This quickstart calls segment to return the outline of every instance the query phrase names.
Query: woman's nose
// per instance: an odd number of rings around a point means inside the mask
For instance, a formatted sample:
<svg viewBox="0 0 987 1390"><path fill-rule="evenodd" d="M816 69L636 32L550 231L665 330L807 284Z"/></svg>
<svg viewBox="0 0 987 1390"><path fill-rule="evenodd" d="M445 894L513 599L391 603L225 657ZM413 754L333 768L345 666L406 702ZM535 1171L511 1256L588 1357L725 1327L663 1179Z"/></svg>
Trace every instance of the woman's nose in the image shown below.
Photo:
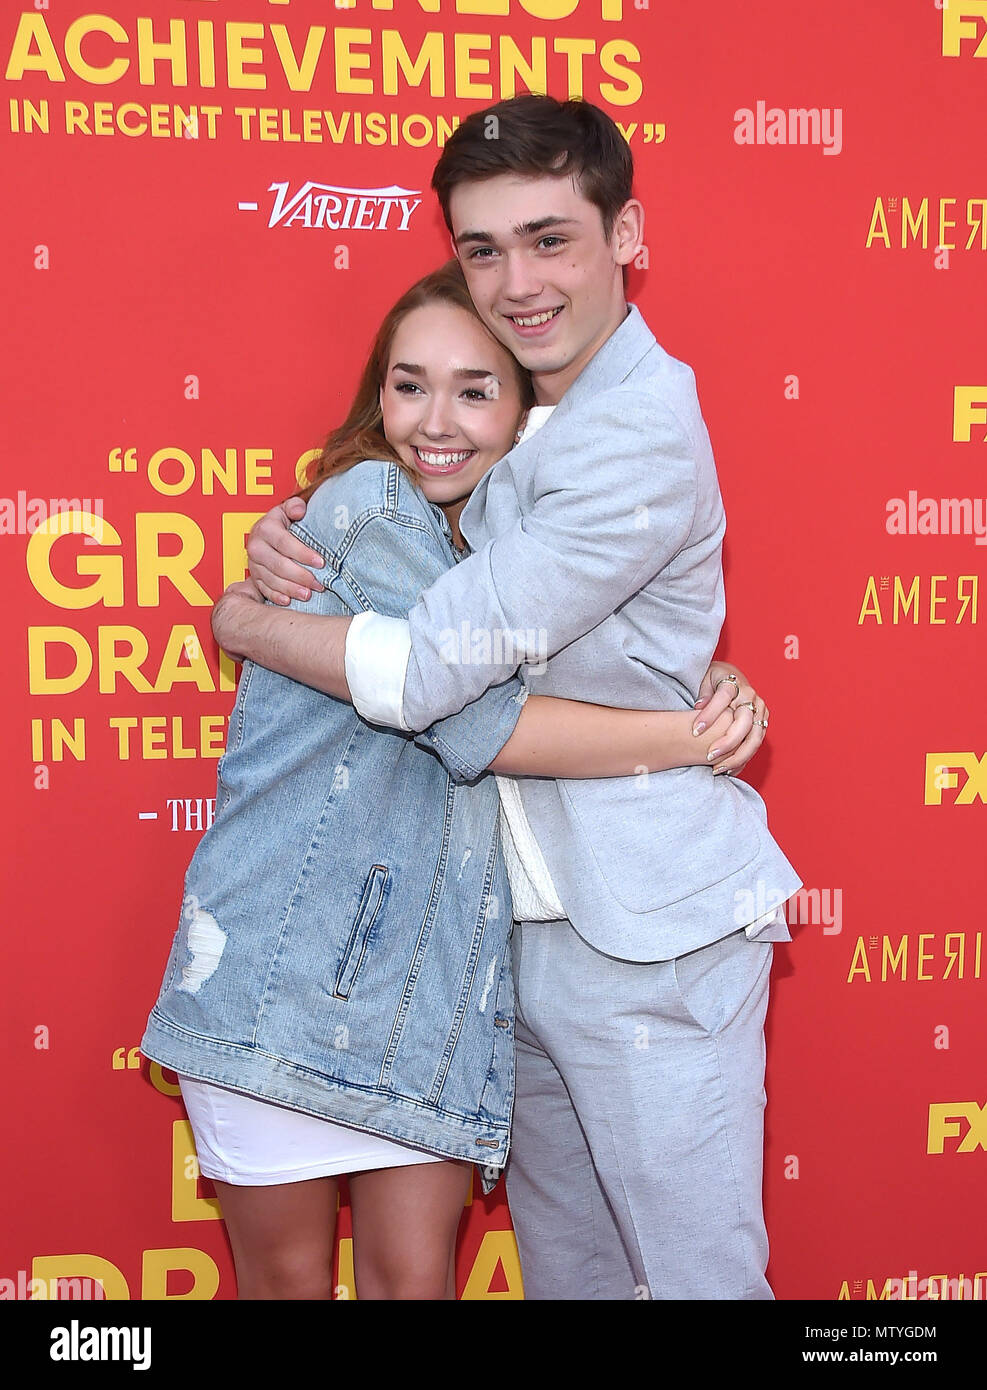
<svg viewBox="0 0 987 1390"><path fill-rule="evenodd" d="M439 438L450 434L454 432L451 424L448 403L437 395L432 395L426 404L421 423L421 432L431 438Z"/></svg>

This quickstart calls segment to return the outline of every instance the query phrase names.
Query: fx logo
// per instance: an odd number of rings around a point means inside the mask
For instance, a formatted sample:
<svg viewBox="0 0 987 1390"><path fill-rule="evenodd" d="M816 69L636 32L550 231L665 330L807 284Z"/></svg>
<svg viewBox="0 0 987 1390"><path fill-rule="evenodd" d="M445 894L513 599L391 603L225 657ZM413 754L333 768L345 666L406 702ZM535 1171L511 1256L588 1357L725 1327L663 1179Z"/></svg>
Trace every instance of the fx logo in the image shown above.
<svg viewBox="0 0 987 1390"><path fill-rule="evenodd" d="M964 39L971 42L979 37L980 24L987 26L987 0L936 0L936 5L942 12L942 56L960 56ZM984 32L972 56L980 58L987 57L987 32Z"/></svg>
<svg viewBox="0 0 987 1390"><path fill-rule="evenodd" d="M930 1103L929 1108L927 1152L931 1154L943 1154L945 1138L958 1138L961 1133L961 1126L965 1126L965 1132L954 1153L969 1153L979 1149L987 1150L987 1103L982 1107L975 1102L956 1102L952 1103Z"/></svg>
<svg viewBox="0 0 987 1390"><path fill-rule="evenodd" d="M987 386L955 386L953 402L953 442L970 442L974 425L987 426ZM982 437L987 443L987 433Z"/></svg>
<svg viewBox="0 0 987 1390"><path fill-rule="evenodd" d="M971 805L976 798L987 805L987 752L980 759L972 752L926 753L925 790L924 805L942 805L942 790L958 788L960 772L964 774L964 781L951 805Z"/></svg>

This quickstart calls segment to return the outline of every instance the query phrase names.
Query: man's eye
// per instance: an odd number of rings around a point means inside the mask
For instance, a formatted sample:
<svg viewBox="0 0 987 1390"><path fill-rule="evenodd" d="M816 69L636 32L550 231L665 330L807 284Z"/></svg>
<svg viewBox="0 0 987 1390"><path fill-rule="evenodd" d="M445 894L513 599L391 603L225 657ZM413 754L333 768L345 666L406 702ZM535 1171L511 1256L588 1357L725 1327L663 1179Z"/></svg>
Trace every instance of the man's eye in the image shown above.
<svg viewBox="0 0 987 1390"><path fill-rule="evenodd" d="M479 258L488 259L493 253L492 248L486 247L480 247L471 252L468 258L472 260ZM490 253L489 255L485 253Z"/></svg>
<svg viewBox="0 0 987 1390"><path fill-rule="evenodd" d="M556 243L560 246L565 244L565 240L563 237L555 235L548 235L540 239L540 244L543 244L547 242L552 242ZM556 249L555 245L548 248L549 249Z"/></svg>

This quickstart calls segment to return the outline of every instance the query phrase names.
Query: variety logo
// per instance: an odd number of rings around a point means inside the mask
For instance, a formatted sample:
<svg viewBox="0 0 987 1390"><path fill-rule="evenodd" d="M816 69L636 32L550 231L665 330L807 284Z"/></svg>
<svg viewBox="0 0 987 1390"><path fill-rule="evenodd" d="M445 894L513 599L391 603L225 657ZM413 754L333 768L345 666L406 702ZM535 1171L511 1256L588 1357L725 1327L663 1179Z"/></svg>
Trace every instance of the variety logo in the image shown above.
<svg viewBox="0 0 987 1390"><path fill-rule="evenodd" d="M412 190L395 185L378 188L359 188L308 181L292 193L288 182L270 184L268 191L276 194L268 223L269 228L280 226L296 226L353 231L408 231L412 215L421 203L420 190ZM256 210L256 204L240 204L241 210Z"/></svg>

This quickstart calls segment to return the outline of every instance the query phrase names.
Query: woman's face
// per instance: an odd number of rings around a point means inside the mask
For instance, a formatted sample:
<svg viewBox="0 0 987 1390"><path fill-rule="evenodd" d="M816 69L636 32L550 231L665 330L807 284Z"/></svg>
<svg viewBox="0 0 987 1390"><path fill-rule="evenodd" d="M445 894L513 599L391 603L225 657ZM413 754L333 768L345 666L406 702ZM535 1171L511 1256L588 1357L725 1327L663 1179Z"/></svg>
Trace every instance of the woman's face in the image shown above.
<svg viewBox="0 0 987 1390"><path fill-rule="evenodd" d="M411 311L401 321L392 342L385 380L380 391L384 435L403 460L417 470L425 496L436 505L447 506L467 497L492 465L513 447L522 412L520 392L510 354L473 315L454 305L436 302Z"/></svg>

